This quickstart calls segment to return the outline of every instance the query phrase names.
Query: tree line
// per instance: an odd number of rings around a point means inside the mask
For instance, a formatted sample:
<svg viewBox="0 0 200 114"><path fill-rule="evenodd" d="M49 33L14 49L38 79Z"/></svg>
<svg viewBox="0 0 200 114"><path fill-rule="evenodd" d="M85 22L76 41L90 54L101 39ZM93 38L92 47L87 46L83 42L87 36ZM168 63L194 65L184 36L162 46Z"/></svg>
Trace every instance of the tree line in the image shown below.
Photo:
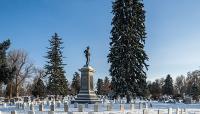
<svg viewBox="0 0 200 114"><path fill-rule="evenodd" d="M165 78L156 79L156 80L152 82L150 81L147 82L148 90L148 94L147 94L149 98L156 99L156 100L161 98L161 97L165 95L170 96L175 99L184 99L184 97L189 96L193 98L193 100L195 100L199 101L200 89L200 70L194 70L196 71L189 72L188 71L187 76L182 75L175 77L175 80L169 75Z"/></svg>

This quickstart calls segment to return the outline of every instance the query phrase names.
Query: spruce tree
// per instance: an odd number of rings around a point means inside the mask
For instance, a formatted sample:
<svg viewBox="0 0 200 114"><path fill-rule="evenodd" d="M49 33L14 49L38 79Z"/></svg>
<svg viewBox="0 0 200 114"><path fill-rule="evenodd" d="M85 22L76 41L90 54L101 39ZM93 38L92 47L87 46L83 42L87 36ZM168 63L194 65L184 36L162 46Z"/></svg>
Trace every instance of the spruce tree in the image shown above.
<svg viewBox="0 0 200 114"><path fill-rule="evenodd" d="M37 81L37 83L35 83L33 87L32 94L33 95L36 97L38 96L41 97L45 97L46 95L46 88L41 78L40 77Z"/></svg>
<svg viewBox="0 0 200 114"><path fill-rule="evenodd" d="M11 68L10 69L7 63L6 50L9 48L10 44L10 40L5 40L7 41L2 41L4 42L0 43L0 83L4 83L6 84L13 79L15 70L16 69L15 67Z"/></svg>
<svg viewBox="0 0 200 114"><path fill-rule="evenodd" d="M163 87L163 94L166 95L173 95L173 81L172 77L168 74L165 80Z"/></svg>
<svg viewBox="0 0 200 114"><path fill-rule="evenodd" d="M81 87L80 83L81 77L80 79L80 74L77 72L75 72L75 75L74 73L71 86L71 90L73 95L77 95L78 94L80 90L80 85Z"/></svg>
<svg viewBox="0 0 200 114"><path fill-rule="evenodd" d="M97 91L98 96L99 95L103 95L103 80L99 78L98 78L96 87Z"/></svg>
<svg viewBox="0 0 200 114"><path fill-rule="evenodd" d="M113 8L112 12L114 15L113 19L111 24L112 24L110 48L110 52L108 56L108 61L110 64L110 75L112 76L111 85L115 95L117 96L121 96L128 95L127 99L130 96L143 96L143 94L146 88L146 74L145 70L147 70L148 64L147 66L146 62L148 59L147 55L145 52L144 47L146 35L145 28L145 13L143 4L141 0L115 0L115 2L113 2Z"/></svg>
<svg viewBox="0 0 200 114"><path fill-rule="evenodd" d="M196 83L195 81L192 85L190 94L193 98L193 100L199 100L199 89L197 84Z"/></svg>
<svg viewBox="0 0 200 114"><path fill-rule="evenodd" d="M67 95L68 93L68 82L65 76L64 66L65 64L63 62L63 53L62 51L63 47L61 46L63 43L61 38L55 32L55 35L49 40L50 46L48 49L47 55L46 57L48 60L46 65L45 66L46 72L46 76L48 76L48 82L47 86L48 94L55 95Z"/></svg>

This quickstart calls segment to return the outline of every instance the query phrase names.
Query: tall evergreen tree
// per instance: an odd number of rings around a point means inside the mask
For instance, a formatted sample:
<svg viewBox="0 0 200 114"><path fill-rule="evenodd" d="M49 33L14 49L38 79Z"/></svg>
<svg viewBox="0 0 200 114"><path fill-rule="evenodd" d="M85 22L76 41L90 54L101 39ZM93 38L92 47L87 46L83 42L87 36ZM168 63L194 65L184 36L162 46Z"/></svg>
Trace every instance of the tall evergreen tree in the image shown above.
<svg viewBox="0 0 200 114"><path fill-rule="evenodd" d="M103 80L99 78L98 78L96 87L97 91L98 96L99 95L103 95Z"/></svg>
<svg viewBox="0 0 200 114"><path fill-rule="evenodd" d="M47 86L48 93L54 95L67 95L68 89L68 82L65 76L64 65L66 64L63 64L63 53L62 51L63 47L61 46L63 43L61 38L55 32L55 35L49 40L50 44L50 48L49 46L46 58L48 59L46 66L45 64L46 74L48 77L49 78Z"/></svg>
<svg viewBox="0 0 200 114"><path fill-rule="evenodd" d="M37 83L35 83L33 87L32 94L33 95L36 97L38 96L41 97L45 97L46 95L46 88L41 78L40 77L37 81Z"/></svg>
<svg viewBox="0 0 200 114"><path fill-rule="evenodd" d="M0 43L0 83L2 83L2 82L6 84L14 77L14 73L15 69L14 66L12 69L8 67L6 54L6 50L9 48L10 44L10 40L5 40L7 41L2 41L4 42Z"/></svg>
<svg viewBox="0 0 200 114"><path fill-rule="evenodd" d="M72 80L71 89L73 95L77 95L78 94L80 90L80 85L81 87L80 82L81 84L80 79L81 81L80 74L77 72L75 72L75 73Z"/></svg>
<svg viewBox="0 0 200 114"><path fill-rule="evenodd" d="M112 22L113 29L112 27L111 33L110 52L108 56L108 61L111 65L109 70L112 77L112 81L111 85L113 90L116 95L125 96L123 95L132 96L143 96L143 94L146 88L146 75L145 70L147 70L148 64L147 66L146 62L148 59L147 55L144 50L145 39L146 34L145 29L145 15L144 6L141 0L115 0L115 2L113 2L113 9L112 11L114 15Z"/></svg>
<svg viewBox="0 0 200 114"><path fill-rule="evenodd" d="M193 100L199 100L198 95L199 97L199 89L197 84L196 83L195 81L192 85L191 89L191 93L190 94L193 98Z"/></svg>
<svg viewBox="0 0 200 114"><path fill-rule="evenodd" d="M173 81L172 77L168 74L166 78L164 83L163 87L162 91L163 89L163 94L168 95L173 95Z"/></svg>
<svg viewBox="0 0 200 114"><path fill-rule="evenodd" d="M9 91L7 91L8 95L10 99L12 96L12 87L13 85L12 80L14 77L14 73L15 75L16 68L15 66L9 67L7 61L6 50L9 48L10 44L10 40L7 40L1 43L0 44L0 83L2 83L7 84L7 88L9 88Z"/></svg>

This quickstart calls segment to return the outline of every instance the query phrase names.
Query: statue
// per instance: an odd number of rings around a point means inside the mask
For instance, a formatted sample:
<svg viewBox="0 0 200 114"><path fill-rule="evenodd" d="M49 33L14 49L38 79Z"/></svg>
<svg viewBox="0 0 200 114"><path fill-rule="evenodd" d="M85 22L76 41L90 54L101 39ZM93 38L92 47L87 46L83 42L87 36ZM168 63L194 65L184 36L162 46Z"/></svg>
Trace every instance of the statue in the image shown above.
<svg viewBox="0 0 200 114"><path fill-rule="evenodd" d="M88 66L90 61L90 50L89 52L90 47L88 45L85 51L84 51L86 59L86 66Z"/></svg>

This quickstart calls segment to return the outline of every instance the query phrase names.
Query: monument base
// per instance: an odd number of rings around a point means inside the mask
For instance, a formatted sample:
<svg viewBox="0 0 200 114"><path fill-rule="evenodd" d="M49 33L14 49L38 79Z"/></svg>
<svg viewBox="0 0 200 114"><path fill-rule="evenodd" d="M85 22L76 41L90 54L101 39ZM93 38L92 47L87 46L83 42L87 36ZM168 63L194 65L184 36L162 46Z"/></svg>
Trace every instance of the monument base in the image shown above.
<svg viewBox="0 0 200 114"><path fill-rule="evenodd" d="M87 104L92 104L101 102L98 98L94 92L95 91L81 90L80 89L79 95L78 93L77 98L74 99L76 100L71 101L72 104L76 102L77 103L82 104L89 103Z"/></svg>
<svg viewBox="0 0 200 114"><path fill-rule="evenodd" d="M93 89L93 76L94 70L91 66L87 66L85 65L84 67L80 69L81 73L81 88L78 95L77 94L77 98L74 98L76 99L70 102L73 103L79 103L83 104L84 103L93 104L99 102L100 102L100 101L95 93Z"/></svg>

